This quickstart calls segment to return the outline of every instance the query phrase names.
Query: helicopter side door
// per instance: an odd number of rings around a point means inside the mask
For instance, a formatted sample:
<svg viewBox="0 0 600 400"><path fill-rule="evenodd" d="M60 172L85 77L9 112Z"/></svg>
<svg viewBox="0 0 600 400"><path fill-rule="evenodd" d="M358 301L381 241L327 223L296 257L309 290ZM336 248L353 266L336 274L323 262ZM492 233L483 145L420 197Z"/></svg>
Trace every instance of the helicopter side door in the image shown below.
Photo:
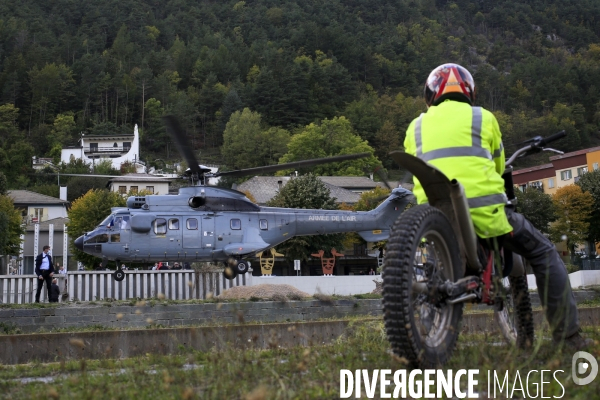
<svg viewBox="0 0 600 400"><path fill-rule="evenodd" d="M212 214L210 215L205 215L203 218L199 219L201 226L201 247L205 250L215 250L215 218Z"/></svg>
<svg viewBox="0 0 600 400"><path fill-rule="evenodd" d="M117 214L108 226L109 230L109 243L105 245L107 252L111 253L129 255L129 247L131 235L130 215L121 214Z"/></svg>
<svg viewBox="0 0 600 400"><path fill-rule="evenodd" d="M195 217L181 217L186 221L183 225L183 249L197 249L201 248L201 228L200 224L201 218Z"/></svg>

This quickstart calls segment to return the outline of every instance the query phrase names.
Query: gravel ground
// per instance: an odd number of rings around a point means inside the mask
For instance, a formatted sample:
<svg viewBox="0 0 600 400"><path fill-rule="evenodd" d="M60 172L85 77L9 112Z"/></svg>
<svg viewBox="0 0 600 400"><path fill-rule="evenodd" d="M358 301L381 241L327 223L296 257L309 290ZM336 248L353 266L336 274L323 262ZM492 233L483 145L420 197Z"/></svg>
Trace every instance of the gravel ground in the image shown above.
<svg viewBox="0 0 600 400"><path fill-rule="evenodd" d="M222 299L249 299L253 297L263 299L279 299L284 297L290 299L297 299L311 297L308 293L301 291L290 285L284 284L262 284L254 286L239 286L226 290L217 298Z"/></svg>

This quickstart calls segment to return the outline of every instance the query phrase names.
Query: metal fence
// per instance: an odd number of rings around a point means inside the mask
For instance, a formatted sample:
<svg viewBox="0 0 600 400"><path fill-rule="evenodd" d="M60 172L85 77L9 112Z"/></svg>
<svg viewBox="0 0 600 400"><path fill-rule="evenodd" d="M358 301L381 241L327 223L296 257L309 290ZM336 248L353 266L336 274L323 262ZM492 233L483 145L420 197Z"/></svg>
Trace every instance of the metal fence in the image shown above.
<svg viewBox="0 0 600 400"><path fill-rule="evenodd" d="M236 286L246 286L246 275L239 275L233 280L225 279L220 272L200 272L191 270L173 271L159 271L127 270L123 281L118 282L113 279L112 271L86 271L70 272L66 277L56 273L55 277L59 279L58 283L61 293L61 301L92 301L108 299L122 300L140 298L140 299L159 298L176 300L195 299L206 299L209 293L215 296L219 295L223 290ZM34 275L0 275L0 303L24 304L34 302L39 279ZM40 301L46 301L47 295L45 284L40 297ZM62 300L65 292L68 298Z"/></svg>

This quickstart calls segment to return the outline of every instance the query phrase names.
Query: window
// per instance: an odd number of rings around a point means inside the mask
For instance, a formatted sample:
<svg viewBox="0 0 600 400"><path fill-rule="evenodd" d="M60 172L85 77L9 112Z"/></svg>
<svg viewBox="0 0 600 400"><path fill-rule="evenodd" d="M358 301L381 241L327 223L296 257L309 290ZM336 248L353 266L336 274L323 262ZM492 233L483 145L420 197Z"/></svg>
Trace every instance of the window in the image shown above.
<svg viewBox="0 0 600 400"><path fill-rule="evenodd" d="M554 188L555 184L554 182L554 178L549 178L548 181L548 187L550 188Z"/></svg>
<svg viewBox="0 0 600 400"><path fill-rule="evenodd" d="M167 229L167 222L165 219L161 218L157 218L154 223L154 230L155 234L162 234L162 235L166 234Z"/></svg>
<svg viewBox="0 0 600 400"><path fill-rule="evenodd" d="M131 148L131 142L123 142L123 150L125 151L129 151Z"/></svg>
<svg viewBox="0 0 600 400"><path fill-rule="evenodd" d="M518 187L519 191L524 192L525 192L527 185L525 184L520 185Z"/></svg>
<svg viewBox="0 0 600 400"><path fill-rule="evenodd" d="M187 218L186 225L188 230L197 230L198 228L198 223L197 219L193 218L189 218L188 220Z"/></svg>
<svg viewBox="0 0 600 400"><path fill-rule="evenodd" d="M137 194L138 190L138 186L131 186L130 191L132 192L130 193Z"/></svg>
<svg viewBox="0 0 600 400"><path fill-rule="evenodd" d="M264 219L261 219L259 222L260 229L263 230L267 230L268 228L268 221Z"/></svg>
<svg viewBox="0 0 600 400"><path fill-rule="evenodd" d="M119 188L118 192L121 194L125 194L127 193L127 189L126 186L119 186Z"/></svg>
<svg viewBox="0 0 600 400"><path fill-rule="evenodd" d="M150 194L154 194L154 186L146 186L146 191L150 193Z"/></svg>
<svg viewBox="0 0 600 400"><path fill-rule="evenodd" d="M241 220L239 219L231 219L230 224L231 229L234 230L240 230L241 228Z"/></svg>
<svg viewBox="0 0 600 400"><path fill-rule="evenodd" d="M594 163L593 164L593 168L594 172L596 170L598 170L599 166L598 168L598 163L596 162Z"/></svg>
<svg viewBox="0 0 600 400"><path fill-rule="evenodd" d="M93 152L98 152L98 143L90 143L90 151Z"/></svg>
<svg viewBox="0 0 600 400"><path fill-rule="evenodd" d="M117 148L118 146L116 142L114 142L113 147L113 148Z"/></svg>
<svg viewBox="0 0 600 400"><path fill-rule="evenodd" d="M543 191L543 183L540 181L532 181L534 182L530 182L529 185L531 188L536 189L542 191Z"/></svg>
<svg viewBox="0 0 600 400"><path fill-rule="evenodd" d="M33 217L34 222L42 222L44 217L43 208L34 208L33 214L32 219Z"/></svg>
<svg viewBox="0 0 600 400"><path fill-rule="evenodd" d="M585 167L581 167L577 168L577 172L578 176L581 176L588 172L588 168L587 166Z"/></svg>
<svg viewBox="0 0 600 400"><path fill-rule="evenodd" d="M565 171L561 171L561 180L570 180L572 178L572 174L571 170L563 170Z"/></svg>
<svg viewBox="0 0 600 400"><path fill-rule="evenodd" d="M126 230L130 229L130 220L129 222L130 217L128 216L123 216L122 219L121 225L121 229Z"/></svg>
<svg viewBox="0 0 600 400"><path fill-rule="evenodd" d="M172 230L179 230L179 220L177 219L170 219L169 222L169 229Z"/></svg>

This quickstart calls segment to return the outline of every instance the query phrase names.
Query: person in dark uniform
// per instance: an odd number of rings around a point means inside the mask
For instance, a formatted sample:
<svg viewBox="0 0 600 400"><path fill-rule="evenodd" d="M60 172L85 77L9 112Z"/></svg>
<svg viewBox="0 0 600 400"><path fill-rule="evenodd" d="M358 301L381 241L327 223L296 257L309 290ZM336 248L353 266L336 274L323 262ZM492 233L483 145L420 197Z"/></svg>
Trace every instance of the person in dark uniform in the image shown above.
<svg viewBox="0 0 600 400"><path fill-rule="evenodd" d="M38 286L37 288L35 302L39 304L40 295L45 281L48 293L48 298L50 298L51 290L51 286L52 278L54 274L54 269L52 259L52 257L49 253L51 246L45 245L41 254L36 257L35 264L35 272L38 277Z"/></svg>
<svg viewBox="0 0 600 400"><path fill-rule="evenodd" d="M57 283L58 283L57 279L55 277L52 281L51 290L50 288L49 302L58 302L59 300L60 293L60 289Z"/></svg>

